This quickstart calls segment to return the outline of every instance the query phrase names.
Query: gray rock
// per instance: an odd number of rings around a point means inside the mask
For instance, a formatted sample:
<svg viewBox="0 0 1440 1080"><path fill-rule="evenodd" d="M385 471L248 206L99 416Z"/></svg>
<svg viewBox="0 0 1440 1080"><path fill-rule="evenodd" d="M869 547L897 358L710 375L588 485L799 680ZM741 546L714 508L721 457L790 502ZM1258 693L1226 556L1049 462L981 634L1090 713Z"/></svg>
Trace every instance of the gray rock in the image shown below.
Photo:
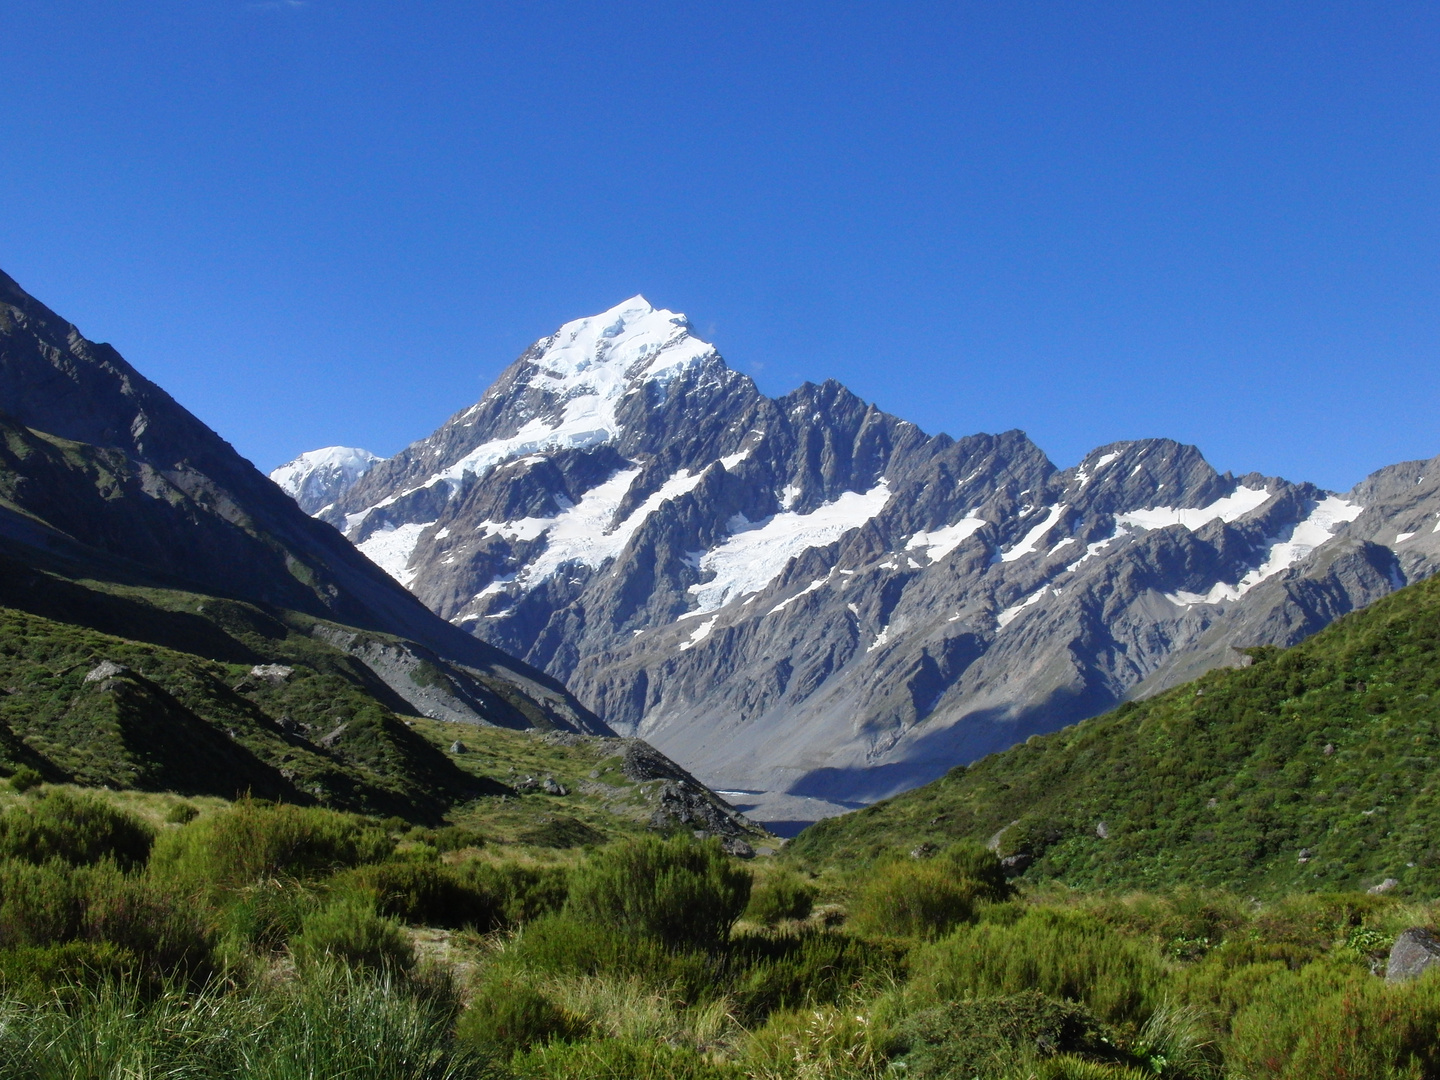
<svg viewBox="0 0 1440 1080"><path fill-rule="evenodd" d="M1386 982L1395 983L1415 978L1424 970L1440 962L1440 939L1428 928L1410 928L1400 934L1392 947L1386 967Z"/></svg>
<svg viewBox="0 0 1440 1080"><path fill-rule="evenodd" d="M729 855L745 859L754 858L756 853L750 844L744 840L737 837L727 837L722 839L721 844L722 850Z"/></svg>
<svg viewBox="0 0 1440 1080"><path fill-rule="evenodd" d="M113 678L129 672L129 668L114 661L104 660L89 671L84 678L84 683L98 682Z"/></svg>
<svg viewBox="0 0 1440 1080"><path fill-rule="evenodd" d="M463 742L457 739L453 741L450 747L450 753L458 755L468 753L469 749Z"/></svg>
<svg viewBox="0 0 1440 1080"><path fill-rule="evenodd" d="M1024 873L1034 861L1034 857L1031 853L1021 852L1003 857L999 860L1005 876L1010 877L1018 876Z"/></svg>
<svg viewBox="0 0 1440 1080"><path fill-rule="evenodd" d="M563 796L568 794L568 790L561 784L552 777L547 776L540 782L540 788L547 794L558 796Z"/></svg>
<svg viewBox="0 0 1440 1080"><path fill-rule="evenodd" d="M1396 888L1400 883L1398 879L1387 877L1381 882L1367 889L1367 892L1371 894L1381 894L1389 892Z"/></svg>
<svg viewBox="0 0 1440 1080"><path fill-rule="evenodd" d="M1108 825L1102 821L1096 824L1095 829L1096 836L1101 839L1108 839L1110 835Z"/></svg>
<svg viewBox="0 0 1440 1080"><path fill-rule="evenodd" d="M253 666L250 672L251 677L277 685L281 684L293 674L294 668L279 664L264 664Z"/></svg>

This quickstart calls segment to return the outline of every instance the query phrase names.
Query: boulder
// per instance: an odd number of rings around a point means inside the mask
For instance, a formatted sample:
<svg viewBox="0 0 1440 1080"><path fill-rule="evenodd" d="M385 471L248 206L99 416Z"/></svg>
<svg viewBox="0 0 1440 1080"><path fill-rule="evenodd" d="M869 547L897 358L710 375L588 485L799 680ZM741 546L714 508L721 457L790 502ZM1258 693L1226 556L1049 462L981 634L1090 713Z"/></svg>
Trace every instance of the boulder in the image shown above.
<svg viewBox="0 0 1440 1080"><path fill-rule="evenodd" d="M276 685L283 683L293 672L294 668L279 664L263 664L253 666L250 672L250 676Z"/></svg>
<svg viewBox="0 0 1440 1080"><path fill-rule="evenodd" d="M1429 929L1418 927L1405 930L1397 938L1391 950L1386 969L1386 982L1391 983L1407 981L1416 977L1429 967L1440 963L1440 939Z"/></svg>
<svg viewBox="0 0 1440 1080"><path fill-rule="evenodd" d="M83 681L88 683L101 681L128 673L129 669L125 666L110 660L104 660L88 672Z"/></svg>

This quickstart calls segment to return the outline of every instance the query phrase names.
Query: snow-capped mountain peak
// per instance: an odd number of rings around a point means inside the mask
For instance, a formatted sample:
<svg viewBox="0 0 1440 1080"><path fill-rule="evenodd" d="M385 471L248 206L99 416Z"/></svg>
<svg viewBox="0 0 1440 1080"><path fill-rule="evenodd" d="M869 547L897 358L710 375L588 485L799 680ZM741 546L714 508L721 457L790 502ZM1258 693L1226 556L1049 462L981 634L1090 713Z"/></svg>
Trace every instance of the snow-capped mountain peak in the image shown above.
<svg viewBox="0 0 1440 1080"><path fill-rule="evenodd" d="M603 397L618 386L637 378L664 380L715 351L712 346L692 336L689 323L685 315L654 307L641 295L637 295L600 314L566 323L550 338L540 343L542 350L534 360L541 376L558 384L558 390L599 393Z"/></svg>
<svg viewBox="0 0 1440 1080"><path fill-rule="evenodd" d="M331 446L304 453L271 472L270 479L296 500L307 513L314 514L335 501L374 465L385 459L361 448Z"/></svg>

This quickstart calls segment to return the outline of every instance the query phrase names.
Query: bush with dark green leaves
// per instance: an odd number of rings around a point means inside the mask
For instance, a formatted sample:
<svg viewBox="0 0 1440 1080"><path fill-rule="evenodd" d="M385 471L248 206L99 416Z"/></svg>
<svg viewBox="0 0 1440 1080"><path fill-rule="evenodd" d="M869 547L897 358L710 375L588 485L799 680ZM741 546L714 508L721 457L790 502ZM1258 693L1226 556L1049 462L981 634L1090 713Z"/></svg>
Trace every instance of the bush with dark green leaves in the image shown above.
<svg viewBox="0 0 1440 1080"><path fill-rule="evenodd" d="M744 914L746 918L755 922L772 926L783 921L806 919L811 913L817 893L816 886L793 870L783 869L770 875L757 884L752 890L749 902Z"/></svg>
<svg viewBox="0 0 1440 1080"><path fill-rule="evenodd" d="M905 1076L921 1080L990 1075L996 1062L1015 1062L1067 1053L1100 1061L1114 1061L1119 1057L1103 1025L1079 1004L1054 1000L1032 990L1009 996L952 1001L908 1016L896 1029L892 1057L903 1064Z"/></svg>
<svg viewBox="0 0 1440 1080"><path fill-rule="evenodd" d="M499 928L505 921L505 897L485 888L445 865L431 861L397 860L359 868L339 877L335 883L337 888L361 893L371 898L379 913L412 924L456 929L469 927L484 932Z"/></svg>
<svg viewBox="0 0 1440 1080"><path fill-rule="evenodd" d="M638 979L650 987L674 990L683 1000L694 1001L711 998L720 990L724 961L703 950L672 948L653 938L637 937L605 923L578 919L570 912L540 917L526 925L505 958L516 970L551 975Z"/></svg>
<svg viewBox="0 0 1440 1080"><path fill-rule="evenodd" d="M728 959L731 994L737 1014L746 1021L758 1021L776 1010L816 1007L868 996L891 984L903 971L905 950L890 943L877 942L837 932L808 929L800 934L739 934L730 944Z"/></svg>
<svg viewBox="0 0 1440 1080"><path fill-rule="evenodd" d="M1157 952L1121 934L1087 913L1040 907L1009 925L989 923L963 927L947 938L917 950L911 957L912 975L910 990L916 1003L1011 995L1032 989L1055 999L1080 1002L1106 1023L1139 1025L1164 998L1169 978Z"/></svg>
<svg viewBox="0 0 1440 1080"><path fill-rule="evenodd" d="M697 843L681 836L667 840L647 836L599 852L573 875L566 911L578 922L610 926L630 936L650 939L670 948L714 948L724 941L749 901L751 874L733 863L714 839Z"/></svg>
<svg viewBox="0 0 1440 1080"><path fill-rule="evenodd" d="M77 795L61 790L51 790L0 815L0 857L19 858L36 864L57 859L76 866L87 865L109 858L124 870L143 865L149 856L154 838L154 831L141 821L90 795Z"/></svg>
<svg viewBox="0 0 1440 1080"><path fill-rule="evenodd" d="M333 811L246 799L162 835L155 848L151 867L157 875L197 891L211 892L242 887L271 878L309 878L389 858L396 843L387 831L367 819Z"/></svg>
<svg viewBox="0 0 1440 1080"><path fill-rule="evenodd" d="M564 866L542 866L514 863L494 863L471 859L454 867L453 871L465 886L474 889L481 895L494 898L499 905L506 924L518 925L562 910L569 895L569 872Z"/></svg>
<svg viewBox="0 0 1440 1080"><path fill-rule="evenodd" d="M584 1021L565 1012L526 980L510 977L491 977L483 982L457 1024L457 1036L463 1041L481 1048L496 1050L508 1056L517 1051L558 1040L574 1040L588 1035L588 1026Z"/></svg>
<svg viewBox="0 0 1440 1080"><path fill-rule="evenodd" d="M109 982L134 984L142 980L144 969L134 954L111 943L75 940L64 943L41 946L22 946L0 949L0 996L32 1002L47 1000L74 988Z"/></svg>
<svg viewBox="0 0 1440 1080"><path fill-rule="evenodd" d="M1015 888L1008 878L997 854L978 842L961 840L945 848L932 858L933 863L952 875L957 881L964 882L975 900L992 903L1005 901L1015 895Z"/></svg>
<svg viewBox="0 0 1440 1080"><path fill-rule="evenodd" d="M372 903L361 897L345 895L305 917L300 932L291 942L292 953L302 962L315 963L330 959L342 962L351 968L374 972L406 973L414 967L415 959L410 941L397 921L377 914Z"/></svg>
<svg viewBox="0 0 1440 1080"><path fill-rule="evenodd" d="M946 866L932 860L905 859L880 866L863 880L849 914L851 924L861 933L933 939L974 918L977 904L977 887L971 880L958 877Z"/></svg>
<svg viewBox="0 0 1440 1080"><path fill-rule="evenodd" d="M32 767L21 765L10 775L9 784L14 791L22 793L32 790L44 783L44 777Z"/></svg>
<svg viewBox="0 0 1440 1080"><path fill-rule="evenodd" d="M74 868L56 860L39 865L13 860L0 864L0 948L44 948L76 942L111 945L128 952L157 974L198 977L210 968L211 947L208 931L192 906L142 876L123 874L110 863Z"/></svg>
<svg viewBox="0 0 1440 1080"><path fill-rule="evenodd" d="M199 815L199 811L193 804L186 802L176 802L166 813L164 819L167 824L184 825L192 821Z"/></svg>

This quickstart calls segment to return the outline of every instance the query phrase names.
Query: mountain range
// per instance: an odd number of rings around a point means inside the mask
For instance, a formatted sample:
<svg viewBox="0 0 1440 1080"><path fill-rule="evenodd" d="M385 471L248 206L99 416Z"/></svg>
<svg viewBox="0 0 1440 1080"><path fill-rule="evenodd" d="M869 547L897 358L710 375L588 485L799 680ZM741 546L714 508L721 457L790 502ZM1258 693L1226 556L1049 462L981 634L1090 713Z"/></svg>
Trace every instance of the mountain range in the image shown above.
<svg viewBox="0 0 1440 1080"><path fill-rule="evenodd" d="M1440 460L1392 465L1343 494L1272 476L1217 474L1196 448L1157 438L1099 446L1071 468L1058 468L1025 434L929 435L828 381L770 399L694 334L686 318L635 297L599 315L568 323L524 352L476 403L389 459L342 447L309 453L272 474L306 511L329 523L449 624L550 674L616 731L642 736L764 820L810 820L908 789L992 752L1244 659L1238 648L1296 643L1340 616L1434 571L1440 558Z"/></svg>

